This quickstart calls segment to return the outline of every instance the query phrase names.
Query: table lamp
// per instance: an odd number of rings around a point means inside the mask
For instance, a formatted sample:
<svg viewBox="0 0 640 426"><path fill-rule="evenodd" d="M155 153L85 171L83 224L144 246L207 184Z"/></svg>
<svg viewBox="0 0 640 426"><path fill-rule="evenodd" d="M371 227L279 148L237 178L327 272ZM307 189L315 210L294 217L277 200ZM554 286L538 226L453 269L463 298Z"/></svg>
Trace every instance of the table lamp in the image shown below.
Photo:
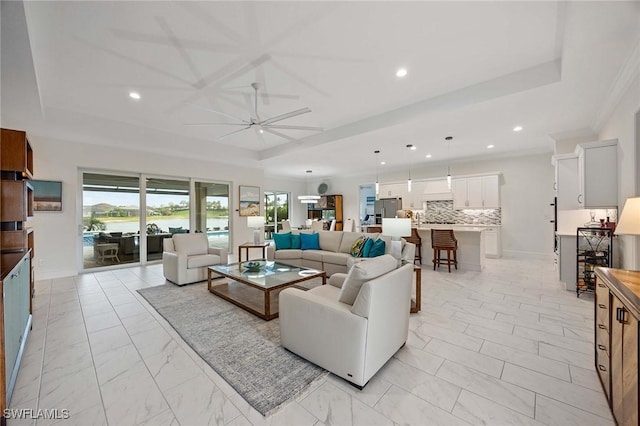
<svg viewBox="0 0 640 426"><path fill-rule="evenodd" d="M636 197L634 198L628 198L625 203L624 207L618 221L614 234L619 235L640 235L640 197Z"/></svg>
<svg viewBox="0 0 640 426"><path fill-rule="evenodd" d="M265 218L262 216L248 216L247 219L247 226L250 228L254 228L254 244L261 244L261 233L260 229L265 223Z"/></svg>
<svg viewBox="0 0 640 426"><path fill-rule="evenodd" d="M382 218L382 234L392 237L390 252L390 254L400 261L401 259L402 244L400 240L401 237L411 236L411 219L405 218Z"/></svg>

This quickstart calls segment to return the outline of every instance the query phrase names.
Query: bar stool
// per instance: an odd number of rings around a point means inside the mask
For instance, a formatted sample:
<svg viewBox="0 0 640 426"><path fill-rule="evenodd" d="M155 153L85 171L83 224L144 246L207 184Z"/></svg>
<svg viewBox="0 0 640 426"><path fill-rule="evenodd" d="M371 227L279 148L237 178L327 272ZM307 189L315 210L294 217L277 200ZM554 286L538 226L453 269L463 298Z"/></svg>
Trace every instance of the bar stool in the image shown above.
<svg viewBox="0 0 640 426"><path fill-rule="evenodd" d="M412 228L411 231L411 236L403 238L408 242L415 244L416 248L414 259L414 263L418 261L420 265L422 265L421 246L421 238L418 233L417 228Z"/></svg>
<svg viewBox="0 0 640 426"><path fill-rule="evenodd" d="M434 254L433 259L434 270L442 264L447 265L450 273L452 264L457 268L457 251L458 245L452 229L431 229L431 241ZM447 258L443 259L440 257L443 250L447 250ZM453 252L453 261L451 258L451 252Z"/></svg>

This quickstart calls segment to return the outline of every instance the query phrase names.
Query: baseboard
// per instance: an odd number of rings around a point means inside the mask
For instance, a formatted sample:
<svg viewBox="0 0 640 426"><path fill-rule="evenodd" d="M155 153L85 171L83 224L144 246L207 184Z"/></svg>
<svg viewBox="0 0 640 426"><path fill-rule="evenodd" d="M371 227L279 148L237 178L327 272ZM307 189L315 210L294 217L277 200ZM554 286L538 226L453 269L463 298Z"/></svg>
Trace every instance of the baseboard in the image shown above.
<svg viewBox="0 0 640 426"><path fill-rule="evenodd" d="M543 260L553 262L555 255L552 253L548 253L532 252L513 250L503 250L503 258L512 259L530 259Z"/></svg>
<svg viewBox="0 0 640 426"><path fill-rule="evenodd" d="M35 280L38 281L55 279L73 276L77 276L79 271L75 270L61 270L45 271L41 271L35 270Z"/></svg>

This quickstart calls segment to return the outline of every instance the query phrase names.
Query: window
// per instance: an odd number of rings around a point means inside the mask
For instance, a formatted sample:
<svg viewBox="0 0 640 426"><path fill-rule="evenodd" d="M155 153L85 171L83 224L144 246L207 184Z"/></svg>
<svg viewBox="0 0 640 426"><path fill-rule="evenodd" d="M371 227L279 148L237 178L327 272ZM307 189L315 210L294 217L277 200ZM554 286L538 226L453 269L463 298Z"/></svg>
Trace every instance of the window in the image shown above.
<svg viewBox="0 0 640 426"><path fill-rule="evenodd" d="M272 239L272 232L279 232L282 228L282 220L289 220L289 204L290 194L287 192L283 192L265 191L264 195L265 207L265 239Z"/></svg>

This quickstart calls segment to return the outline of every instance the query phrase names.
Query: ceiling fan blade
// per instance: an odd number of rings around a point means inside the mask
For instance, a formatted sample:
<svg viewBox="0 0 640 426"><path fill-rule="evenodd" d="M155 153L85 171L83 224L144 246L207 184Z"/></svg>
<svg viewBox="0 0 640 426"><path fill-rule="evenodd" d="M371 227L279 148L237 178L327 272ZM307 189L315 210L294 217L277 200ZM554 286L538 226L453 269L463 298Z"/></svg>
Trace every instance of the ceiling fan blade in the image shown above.
<svg viewBox="0 0 640 426"><path fill-rule="evenodd" d="M244 123L183 123L183 125L188 126L241 126L245 127L248 125Z"/></svg>
<svg viewBox="0 0 640 426"><path fill-rule="evenodd" d="M215 113L239 121L243 123L250 124L250 122L246 120L236 117L220 111L214 110L210 108L201 106L196 104L188 103L186 104L190 105L200 109Z"/></svg>
<svg viewBox="0 0 640 426"><path fill-rule="evenodd" d="M298 130L319 131L323 131L324 129L320 127L305 126L287 125L269 124L267 124L262 126L273 129L281 129Z"/></svg>
<svg viewBox="0 0 640 426"><path fill-rule="evenodd" d="M258 128L259 127L254 127L254 131L258 139L260 144L263 145L265 144L265 142L262 134Z"/></svg>
<svg viewBox="0 0 640 426"><path fill-rule="evenodd" d="M265 125L293 117L307 113L311 112L311 109L307 107L297 110L270 118L260 123L261 125Z"/></svg>
<svg viewBox="0 0 640 426"><path fill-rule="evenodd" d="M237 133L241 132L250 128L252 126L248 126L241 129L237 130L236 130L232 132L228 133L217 138L217 140L220 140L227 137Z"/></svg>
<svg viewBox="0 0 640 426"><path fill-rule="evenodd" d="M275 135L293 142L300 142L299 140L291 137L282 133L278 132L267 127L263 127L263 129L264 131Z"/></svg>
<svg viewBox="0 0 640 426"><path fill-rule="evenodd" d="M294 95L278 93L264 92L260 91L258 94L259 97L263 98L274 98L296 100L300 100L300 95ZM241 87L237 87L227 88L219 91L223 93L234 94L240 94L244 93L241 89L247 89L243 86ZM190 90L188 89L180 89L183 90Z"/></svg>

